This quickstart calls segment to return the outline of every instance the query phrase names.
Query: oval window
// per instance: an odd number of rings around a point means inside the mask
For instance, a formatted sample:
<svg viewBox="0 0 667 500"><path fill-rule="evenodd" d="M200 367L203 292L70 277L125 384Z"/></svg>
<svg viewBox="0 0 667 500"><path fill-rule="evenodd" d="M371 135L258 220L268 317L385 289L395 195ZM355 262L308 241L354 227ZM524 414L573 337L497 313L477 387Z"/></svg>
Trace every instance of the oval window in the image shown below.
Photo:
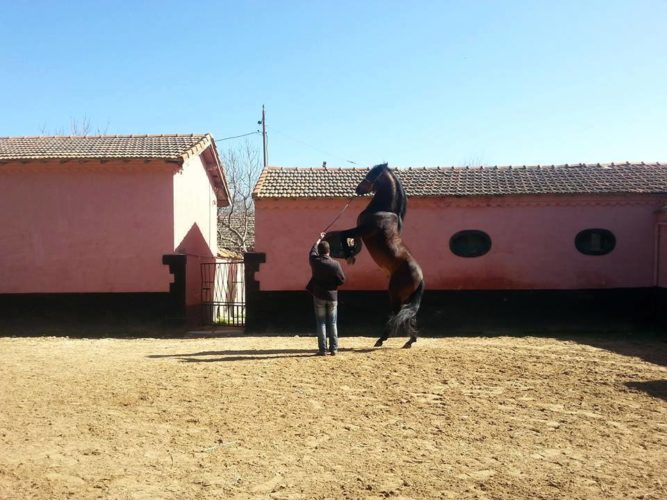
<svg viewBox="0 0 667 500"><path fill-rule="evenodd" d="M616 243L616 239L613 233L608 230L595 228L597 229L588 229L580 231L576 236L575 243L577 250L583 254L588 255L598 256L607 254L614 250Z"/></svg>
<svg viewBox="0 0 667 500"><path fill-rule="evenodd" d="M490 251L491 247L491 239L487 233L479 230L466 230L455 233L450 239L449 245L451 252L458 256L469 258L482 256Z"/></svg>

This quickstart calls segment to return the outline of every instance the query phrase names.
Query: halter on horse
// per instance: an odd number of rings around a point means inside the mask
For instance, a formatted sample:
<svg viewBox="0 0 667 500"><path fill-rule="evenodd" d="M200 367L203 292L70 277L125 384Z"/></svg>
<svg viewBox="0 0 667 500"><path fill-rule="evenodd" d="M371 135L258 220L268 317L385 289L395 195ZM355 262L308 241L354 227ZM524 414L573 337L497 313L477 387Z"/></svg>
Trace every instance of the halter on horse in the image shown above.
<svg viewBox="0 0 667 500"><path fill-rule="evenodd" d="M379 348L390 335L406 335L410 337L404 348L409 348L417 340L416 319L424 289L423 275L420 266L403 243L400 235L407 208L407 199L403 187L385 163L371 168L364 179L356 188L356 194L361 195L374 192L374 196L365 210L360 213L357 219L357 227L339 232L327 234L327 239L341 241L344 256L354 262L353 254L360 252L360 244L351 249L347 239L362 239L374 261L389 275L389 290L391 306L391 314L384 333L374 345Z"/></svg>

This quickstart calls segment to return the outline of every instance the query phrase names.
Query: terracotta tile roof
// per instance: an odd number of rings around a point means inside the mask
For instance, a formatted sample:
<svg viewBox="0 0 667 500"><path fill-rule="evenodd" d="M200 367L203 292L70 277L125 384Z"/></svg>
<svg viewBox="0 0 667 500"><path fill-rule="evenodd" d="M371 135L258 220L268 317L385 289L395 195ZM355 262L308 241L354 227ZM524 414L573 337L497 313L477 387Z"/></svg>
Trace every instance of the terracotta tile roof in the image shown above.
<svg viewBox="0 0 667 500"><path fill-rule="evenodd" d="M181 160L201 151L213 143L210 134L198 134L182 135L117 135L95 136L48 136L26 137L0 137L0 161L17 160L62 159L126 159L141 158Z"/></svg>
<svg viewBox="0 0 667 500"><path fill-rule="evenodd" d="M0 137L0 163L17 161L65 160L154 159L172 161L181 163L190 157L200 154L209 148L213 160L206 165L207 174L211 177L220 206L227 206L229 197L227 182L217 151L214 140L210 134L176 134L172 135L111 135L89 136L46 136L24 137Z"/></svg>
<svg viewBox="0 0 667 500"><path fill-rule="evenodd" d="M620 194L631 193L654 194L667 194L667 164L663 163L613 163L609 164L586 164L549 166L468 167L406 168L392 169L401 181L408 195L413 197L472 196L493 196L539 194ZM365 176L367 169L351 168L293 168L267 167L262 173L253 193L254 198L312 198L349 197L353 195L355 187Z"/></svg>

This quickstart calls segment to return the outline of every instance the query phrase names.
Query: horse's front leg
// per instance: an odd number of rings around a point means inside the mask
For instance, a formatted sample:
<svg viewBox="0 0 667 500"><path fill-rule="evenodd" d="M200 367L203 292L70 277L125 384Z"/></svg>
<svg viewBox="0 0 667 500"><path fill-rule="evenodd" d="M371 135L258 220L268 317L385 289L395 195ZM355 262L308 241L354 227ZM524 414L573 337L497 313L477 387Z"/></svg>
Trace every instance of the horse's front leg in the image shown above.
<svg viewBox="0 0 667 500"><path fill-rule="evenodd" d="M354 264L355 259L352 253L350 245L348 244L348 240L351 239L362 238L372 232L372 228L367 227L362 225L352 228L336 232L339 236L343 253L349 264ZM332 233L327 233L325 237L330 234Z"/></svg>
<svg viewBox="0 0 667 500"><path fill-rule="evenodd" d="M354 234L355 228L347 230L340 232L341 244L346 261L351 265L355 263L356 261L355 257L352 254L351 248L348 242L348 238L355 238L350 234Z"/></svg>

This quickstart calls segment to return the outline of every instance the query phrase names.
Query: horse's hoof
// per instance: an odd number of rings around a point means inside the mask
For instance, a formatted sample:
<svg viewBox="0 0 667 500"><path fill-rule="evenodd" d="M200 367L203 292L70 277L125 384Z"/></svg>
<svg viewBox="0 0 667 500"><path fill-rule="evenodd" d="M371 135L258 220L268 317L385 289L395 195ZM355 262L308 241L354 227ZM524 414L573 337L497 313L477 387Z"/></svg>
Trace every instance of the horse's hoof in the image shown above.
<svg viewBox="0 0 667 500"><path fill-rule="evenodd" d="M409 339L403 347L403 348L407 349L411 348L413 343L417 341L417 338L413 336L409 338Z"/></svg>
<svg viewBox="0 0 667 500"><path fill-rule="evenodd" d="M374 345L374 347L381 347L383 344L383 339L378 339Z"/></svg>

